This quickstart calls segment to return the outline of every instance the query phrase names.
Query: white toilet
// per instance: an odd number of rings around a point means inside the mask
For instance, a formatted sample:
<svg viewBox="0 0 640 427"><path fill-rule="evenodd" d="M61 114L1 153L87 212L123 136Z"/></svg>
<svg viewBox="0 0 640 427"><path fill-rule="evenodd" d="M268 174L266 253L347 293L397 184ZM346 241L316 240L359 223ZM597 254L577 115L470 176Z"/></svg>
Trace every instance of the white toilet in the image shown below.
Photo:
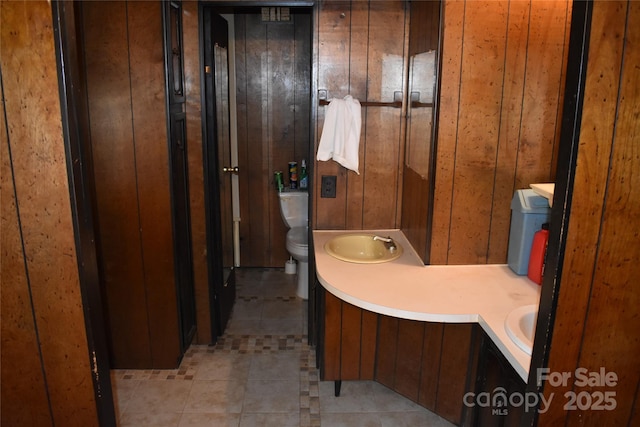
<svg viewBox="0 0 640 427"><path fill-rule="evenodd" d="M280 204L280 209L284 223L289 229L286 236L286 247L291 256L296 260L298 265L297 272L297 295L301 298L308 299L308 191L292 191L279 192Z"/></svg>

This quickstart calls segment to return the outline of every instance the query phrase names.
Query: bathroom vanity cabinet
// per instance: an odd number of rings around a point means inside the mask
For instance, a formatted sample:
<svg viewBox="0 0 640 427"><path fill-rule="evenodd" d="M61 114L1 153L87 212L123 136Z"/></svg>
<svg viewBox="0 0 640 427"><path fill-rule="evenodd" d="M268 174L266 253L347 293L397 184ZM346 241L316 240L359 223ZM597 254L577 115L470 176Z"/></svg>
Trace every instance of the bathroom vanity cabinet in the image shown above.
<svg viewBox="0 0 640 427"><path fill-rule="evenodd" d="M327 381L358 380L375 380L454 423L460 425L464 418L463 395L475 387L475 368L479 353L480 339L479 328L472 324L449 324L415 321L378 314L365 310L343 301L322 289L323 323L318 352L321 379Z"/></svg>
<svg viewBox="0 0 640 427"><path fill-rule="evenodd" d="M525 383L478 324L466 323L440 323L409 320L378 314L352 305L323 290L322 303L324 307L323 326L318 353L321 379L325 381L360 380L373 380L380 383L457 425L500 426L518 425L524 410L524 406L486 406L465 404L465 394L467 402L475 403L474 397L484 393L492 398L503 389L506 397L519 393L524 396Z"/></svg>

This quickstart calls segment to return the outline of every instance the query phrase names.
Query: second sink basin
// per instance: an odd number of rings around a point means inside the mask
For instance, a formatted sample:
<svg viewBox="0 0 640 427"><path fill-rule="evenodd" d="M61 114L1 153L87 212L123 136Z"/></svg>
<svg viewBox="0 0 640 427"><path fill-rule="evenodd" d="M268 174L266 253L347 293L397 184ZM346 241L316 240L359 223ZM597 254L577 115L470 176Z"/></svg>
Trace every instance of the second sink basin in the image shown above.
<svg viewBox="0 0 640 427"><path fill-rule="evenodd" d="M375 234L361 233L356 234L347 234L334 237L325 244L324 248L327 253L333 257L344 261L356 263L379 263L388 262L396 259L402 255L403 249L398 243L394 241L395 250L389 250L389 243L379 240L374 240Z"/></svg>
<svg viewBox="0 0 640 427"><path fill-rule="evenodd" d="M519 307L510 312L505 320L505 328L508 336L519 348L529 355L531 355L538 312L538 307L534 304Z"/></svg>

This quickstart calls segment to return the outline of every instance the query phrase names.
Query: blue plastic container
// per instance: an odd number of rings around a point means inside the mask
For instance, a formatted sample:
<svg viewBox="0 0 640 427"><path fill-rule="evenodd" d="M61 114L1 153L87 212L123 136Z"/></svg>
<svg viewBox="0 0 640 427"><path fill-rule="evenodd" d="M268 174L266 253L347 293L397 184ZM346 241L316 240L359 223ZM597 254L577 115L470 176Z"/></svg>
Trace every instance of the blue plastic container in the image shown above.
<svg viewBox="0 0 640 427"><path fill-rule="evenodd" d="M508 258L507 262L510 268L518 275L526 275L528 271L528 267L532 243L535 232L539 230L545 222L549 222L550 210L548 199L538 195L531 189L516 190L511 205L512 214L511 218L508 251Z"/></svg>

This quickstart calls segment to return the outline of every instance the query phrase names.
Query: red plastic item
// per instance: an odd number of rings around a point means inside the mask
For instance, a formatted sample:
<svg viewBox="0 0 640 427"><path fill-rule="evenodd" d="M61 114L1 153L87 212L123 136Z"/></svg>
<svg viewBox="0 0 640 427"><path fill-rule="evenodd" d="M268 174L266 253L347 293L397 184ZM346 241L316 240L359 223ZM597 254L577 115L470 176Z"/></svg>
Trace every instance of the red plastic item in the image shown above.
<svg viewBox="0 0 640 427"><path fill-rule="evenodd" d="M532 245L528 267L528 278L541 286L543 273L549 233L548 229L550 224L546 223L542 225L542 229L537 231L534 235Z"/></svg>

